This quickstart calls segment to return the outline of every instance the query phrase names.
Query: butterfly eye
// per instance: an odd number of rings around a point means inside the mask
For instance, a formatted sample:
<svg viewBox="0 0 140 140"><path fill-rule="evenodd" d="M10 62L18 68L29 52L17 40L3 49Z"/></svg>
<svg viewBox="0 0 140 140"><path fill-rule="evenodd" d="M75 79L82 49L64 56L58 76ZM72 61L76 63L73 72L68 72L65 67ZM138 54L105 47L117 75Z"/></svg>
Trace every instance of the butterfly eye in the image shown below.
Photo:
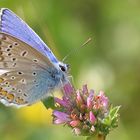
<svg viewBox="0 0 140 140"><path fill-rule="evenodd" d="M64 66L60 65L59 66L61 70L61 71L65 72L66 70L66 68Z"/></svg>

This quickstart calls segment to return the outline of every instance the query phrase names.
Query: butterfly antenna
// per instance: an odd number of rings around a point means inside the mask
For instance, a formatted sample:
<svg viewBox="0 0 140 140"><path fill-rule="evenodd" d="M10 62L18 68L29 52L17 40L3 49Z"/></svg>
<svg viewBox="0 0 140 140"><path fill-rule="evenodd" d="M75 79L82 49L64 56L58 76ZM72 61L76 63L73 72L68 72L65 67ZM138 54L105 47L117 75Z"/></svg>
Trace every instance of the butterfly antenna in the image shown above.
<svg viewBox="0 0 140 140"><path fill-rule="evenodd" d="M74 49L69 52L62 60L63 63L72 53L76 53L79 49L80 48L84 47L85 46L90 42L91 42L92 39L90 38L88 38L82 45L77 48Z"/></svg>

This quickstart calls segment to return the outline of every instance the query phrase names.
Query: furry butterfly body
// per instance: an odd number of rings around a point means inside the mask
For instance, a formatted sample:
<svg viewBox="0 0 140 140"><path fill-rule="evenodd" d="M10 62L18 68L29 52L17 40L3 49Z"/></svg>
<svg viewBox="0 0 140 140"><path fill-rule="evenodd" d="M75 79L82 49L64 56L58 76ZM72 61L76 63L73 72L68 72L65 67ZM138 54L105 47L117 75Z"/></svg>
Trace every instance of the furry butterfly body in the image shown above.
<svg viewBox="0 0 140 140"><path fill-rule="evenodd" d="M17 106L23 106L32 104L36 102L49 95L48 93L52 92L54 89L62 87L68 81L67 70L67 65L57 60L57 59L49 48L29 26L12 12L8 9L2 8L0 12L0 72L4 72L0 76L0 101L4 104L8 106L12 105Z"/></svg>

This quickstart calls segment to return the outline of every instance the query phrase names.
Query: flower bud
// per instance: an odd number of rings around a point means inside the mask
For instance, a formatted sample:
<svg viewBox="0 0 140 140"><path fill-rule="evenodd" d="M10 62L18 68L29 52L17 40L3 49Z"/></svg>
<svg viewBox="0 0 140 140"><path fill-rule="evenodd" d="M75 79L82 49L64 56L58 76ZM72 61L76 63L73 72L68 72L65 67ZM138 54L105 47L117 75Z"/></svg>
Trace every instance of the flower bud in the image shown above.
<svg viewBox="0 0 140 140"><path fill-rule="evenodd" d="M95 126L94 128L93 124L90 130L93 132L95 131Z"/></svg>
<svg viewBox="0 0 140 140"><path fill-rule="evenodd" d="M83 85L83 91L82 89L83 94L88 94L88 90L87 85Z"/></svg>
<svg viewBox="0 0 140 140"><path fill-rule="evenodd" d="M81 133L80 129L78 128L74 128L73 131L75 135L80 135Z"/></svg>
<svg viewBox="0 0 140 140"><path fill-rule="evenodd" d="M92 100L89 96L87 99L87 106L88 110L91 110L92 108Z"/></svg>
<svg viewBox="0 0 140 140"><path fill-rule="evenodd" d="M78 120L73 120L75 121L71 121L70 124L72 127L76 127L80 125L80 121Z"/></svg>
<svg viewBox="0 0 140 140"><path fill-rule="evenodd" d="M77 91L77 95L76 100L78 105L81 105L83 103L83 99L82 98L79 91Z"/></svg>
<svg viewBox="0 0 140 140"><path fill-rule="evenodd" d="M93 123L97 120L96 119L92 111L89 112L89 117L91 124L95 124Z"/></svg>

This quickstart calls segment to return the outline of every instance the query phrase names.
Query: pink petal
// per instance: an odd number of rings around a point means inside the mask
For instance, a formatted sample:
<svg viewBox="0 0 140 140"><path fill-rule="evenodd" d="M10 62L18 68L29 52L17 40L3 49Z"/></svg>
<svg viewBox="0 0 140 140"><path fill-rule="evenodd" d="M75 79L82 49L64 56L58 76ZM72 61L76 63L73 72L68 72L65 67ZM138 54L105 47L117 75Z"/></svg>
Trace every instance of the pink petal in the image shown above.
<svg viewBox="0 0 140 140"><path fill-rule="evenodd" d="M82 89L83 94L87 94L88 92L88 90L87 85L83 85L83 91Z"/></svg>
<svg viewBox="0 0 140 140"><path fill-rule="evenodd" d="M80 93L79 89L77 92L77 95L76 99L79 105L83 103L83 100L80 94Z"/></svg>
<svg viewBox="0 0 140 140"><path fill-rule="evenodd" d="M54 98L55 102L56 102L64 107L68 106L68 103L67 102L56 97Z"/></svg>
<svg viewBox="0 0 140 140"><path fill-rule="evenodd" d="M63 112L58 111L54 110L56 111L53 111L53 114L56 118L62 120L60 121L65 121L66 122L70 121L69 115Z"/></svg>
<svg viewBox="0 0 140 140"><path fill-rule="evenodd" d="M90 111L93 107L93 101L94 91L92 90L90 90L89 97L87 97L87 107Z"/></svg>
<svg viewBox="0 0 140 140"><path fill-rule="evenodd" d="M52 122L55 124L61 124L65 123L65 121L60 119L56 119Z"/></svg>
<svg viewBox="0 0 140 140"><path fill-rule="evenodd" d="M93 125L94 123L96 120L96 119L92 111L90 111L89 115L90 121Z"/></svg>
<svg viewBox="0 0 140 140"><path fill-rule="evenodd" d="M90 111L92 108L92 103L93 105L92 100L89 96L87 99L87 107Z"/></svg>
<svg viewBox="0 0 140 140"><path fill-rule="evenodd" d="M71 95L69 94L73 93L74 90L71 84L70 83L66 83L68 84L65 84L63 88L64 90L64 94L67 95Z"/></svg>
<svg viewBox="0 0 140 140"><path fill-rule="evenodd" d="M89 95L90 98L93 98L94 94L94 90L91 89Z"/></svg>
<svg viewBox="0 0 140 140"><path fill-rule="evenodd" d="M100 97L100 100L102 104L104 107L108 107L108 103L109 101L107 97L105 96L103 91L100 91L98 96Z"/></svg>
<svg viewBox="0 0 140 140"><path fill-rule="evenodd" d="M78 120L73 120L75 121L71 121L70 124L72 127L75 127L80 125L80 121Z"/></svg>

